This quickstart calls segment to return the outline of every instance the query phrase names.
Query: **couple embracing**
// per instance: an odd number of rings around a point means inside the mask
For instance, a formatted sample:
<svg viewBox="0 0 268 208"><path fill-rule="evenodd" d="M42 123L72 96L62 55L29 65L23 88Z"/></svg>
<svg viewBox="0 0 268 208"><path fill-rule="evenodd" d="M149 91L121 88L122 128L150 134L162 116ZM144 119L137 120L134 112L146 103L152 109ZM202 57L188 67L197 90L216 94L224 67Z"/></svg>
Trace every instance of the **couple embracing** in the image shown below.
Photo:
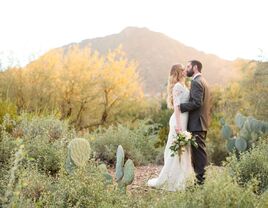
<svg viewBox="0 0 268 208"><path fill-rule="evenodd" d="M168 107L174 110L174 111L169 121L169 131L168 138L164 153L164 165L158 177L149 180L147 184L151 187L164 189L171 191L183 190L186 188L186 184L193 174L195 174L197 184L203 184L205 179L205 167L207 164L207 157L205 141L208 127L209 117L209 100L210 98L208 86L201 73L202 66L201 61L193 60L188 62L186 67L180 64L173 65L170 72L167 89L167 101ZM173 156L170 148L175 137L182 131L186 131L187 130L190 132L198 145L196 147L192 146L187 146L181 155L177 154ZM187 76L192 78L190 90L185 86L185 77Z"/></svg>

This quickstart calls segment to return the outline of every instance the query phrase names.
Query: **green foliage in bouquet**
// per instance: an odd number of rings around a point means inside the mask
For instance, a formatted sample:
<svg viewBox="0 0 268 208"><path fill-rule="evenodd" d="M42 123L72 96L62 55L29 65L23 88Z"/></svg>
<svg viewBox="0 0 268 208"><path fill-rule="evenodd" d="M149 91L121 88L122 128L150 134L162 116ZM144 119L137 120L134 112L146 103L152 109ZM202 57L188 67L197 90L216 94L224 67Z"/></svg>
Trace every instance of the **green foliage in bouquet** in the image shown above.
<svg viewBox="0 0 268 208"><path fill-rule="evenodd" d="M178 133L176 137L174 139L171 146L170 147L171 152L172 150L171 156L175 156L177 153L180 157L181 156L187 146L191 145L195 148L199 147L194 137L192 137L191 133L186 131L184 131L179 133Z"/></svg>

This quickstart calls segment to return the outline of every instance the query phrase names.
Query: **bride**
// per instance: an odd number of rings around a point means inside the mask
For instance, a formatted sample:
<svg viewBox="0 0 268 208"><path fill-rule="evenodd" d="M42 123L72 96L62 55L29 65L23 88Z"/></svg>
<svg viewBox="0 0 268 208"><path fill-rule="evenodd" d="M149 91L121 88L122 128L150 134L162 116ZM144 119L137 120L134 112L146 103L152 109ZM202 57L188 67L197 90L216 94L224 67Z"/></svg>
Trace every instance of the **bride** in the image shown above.
<svg viewBox="0 0 268 208"><path fill-rule="evenodd" d="M188 102L189 98L189 90L185 87L184 82L186 74L185 68L181 64L177 64L172 66L169 77L168 81L167 92L167 103L169 108L174 109L174 111L169 121L169 129L168 140L165 148L164 155L164 165L158 177L149 180L147 185L151 187L165 189L169 191L174 191L181 190L185 189L187 180L191 178L194 173L192 166L191 157L191 151L190 146L185 149L180 158L176 155L172 157L170 147L175 136L181 131L187 131L188 112L182 113L179 110L178 106L181 103Z"/></svg>

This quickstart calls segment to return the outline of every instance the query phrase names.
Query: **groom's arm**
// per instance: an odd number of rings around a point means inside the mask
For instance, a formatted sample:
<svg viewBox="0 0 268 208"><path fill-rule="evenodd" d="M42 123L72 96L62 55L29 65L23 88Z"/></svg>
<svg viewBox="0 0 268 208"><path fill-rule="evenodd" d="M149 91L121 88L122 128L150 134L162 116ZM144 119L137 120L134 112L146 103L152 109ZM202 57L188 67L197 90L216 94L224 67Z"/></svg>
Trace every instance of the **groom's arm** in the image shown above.
<svg viewBox="0 0 268 208"><path fill-rule="evenodd" d="M201 83L197 81L193 81L192 83L191 90L191 94L192 100L186 103L183 103L179 105L181 112L183 112L192 111L201 107L203 103L203 99L204 89Z"/></svg>

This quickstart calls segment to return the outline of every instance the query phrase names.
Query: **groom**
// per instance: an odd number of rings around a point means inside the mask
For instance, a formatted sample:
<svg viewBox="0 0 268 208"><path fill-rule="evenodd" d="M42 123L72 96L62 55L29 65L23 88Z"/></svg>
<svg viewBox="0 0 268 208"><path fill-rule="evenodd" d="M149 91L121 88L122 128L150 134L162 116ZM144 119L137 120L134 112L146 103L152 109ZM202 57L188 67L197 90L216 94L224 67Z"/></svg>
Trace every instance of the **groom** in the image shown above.
<svg viewBox="0 0 268 208"><path fill-rule="evenodd" d="M198 146L198 148L192 147L192 162L194 170L196 174L197 182L199 184L203 184L205 179L204 175L205 173L205 167L207 164L207 154L205 148L206 147L205 142L208 127L209 119L209 102L210 98L208 86L206 82L201 73L202 67L202 63L196 60L191 60L193 61L189 61L186 67L187 76L192 77L189 102L180 104L179 109L180 107L181 113L189 111L188 129L196 139Z"/></svg>

